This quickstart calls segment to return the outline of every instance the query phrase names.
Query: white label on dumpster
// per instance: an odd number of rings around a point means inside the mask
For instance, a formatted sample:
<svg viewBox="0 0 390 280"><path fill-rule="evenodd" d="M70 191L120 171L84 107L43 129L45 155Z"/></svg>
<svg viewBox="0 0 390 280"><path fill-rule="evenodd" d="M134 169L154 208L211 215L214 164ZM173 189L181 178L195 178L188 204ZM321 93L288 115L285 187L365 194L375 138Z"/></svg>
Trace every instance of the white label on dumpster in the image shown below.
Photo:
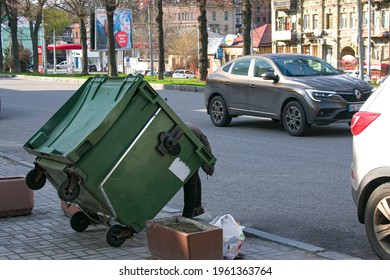
<svg viewBox="0 0 390 280"><path fill-rule="evenodd" d="M184 162L179 159L181 158L176 158L172 163L170 167L169 166L169 170L177 176L180 180L184 182L187 177L190 173L190 169Z"/></svg>

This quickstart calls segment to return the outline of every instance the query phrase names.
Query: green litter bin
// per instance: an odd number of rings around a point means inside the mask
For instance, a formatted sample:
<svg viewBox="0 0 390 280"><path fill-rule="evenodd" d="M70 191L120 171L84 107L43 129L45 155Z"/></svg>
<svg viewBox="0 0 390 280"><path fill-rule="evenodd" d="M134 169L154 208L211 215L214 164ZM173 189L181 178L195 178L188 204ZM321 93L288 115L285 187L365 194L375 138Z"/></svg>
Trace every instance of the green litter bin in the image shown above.
<svg viewBox="0 0 390 280"><path fill-rule="evenodd" d="M26 175L26 183L34 191L43 187L47 178L57 191L59 198L64 201L78 206L82 210L71 217L71 227L77 231L83 231L91 224L104 224L108 226L106 241L113 246L120 246L125 240L145 228L145 221L154 218L184 184L204 163L211 166L215 164L216 159L167 104L140 75L123 78L96 77L88 79L70 98L23 146L26 151L36 156L35 167Z"/></svg>

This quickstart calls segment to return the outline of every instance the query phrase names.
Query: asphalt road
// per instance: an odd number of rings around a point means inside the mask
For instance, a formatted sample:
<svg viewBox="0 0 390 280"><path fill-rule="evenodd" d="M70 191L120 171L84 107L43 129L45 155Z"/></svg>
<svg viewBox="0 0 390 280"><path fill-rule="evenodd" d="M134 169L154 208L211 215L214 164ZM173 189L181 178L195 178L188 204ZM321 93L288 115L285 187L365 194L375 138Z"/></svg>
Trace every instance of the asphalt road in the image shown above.
<svg viewBox="0 0 390 280"><path fill-rule="evenodd" d="M182 120L191 122L199 126L207 134L217 161L215 176L207 178L202 174L203 192L203 203L209 217L229 213L244 225L285 237L364 259L376 259L370 247L364 231L364 226L358 223L355 206L351 198L349 176L352 137L346 124L336 124L328 126L314 126L307 137L291 137L283 129L281 125L267 119L244 117L234 119L229 127L221 128L213 126L204 108L203 94L198 92L158 91ZM8 79L0 79L0 95L3 109L0 113L0 152L13 154L26 161L33 162L34 157L23 150L23 145L77 89L81 85L39 81ZM183 204L182 192L178 192L168 205L181 209Z"/></svg>

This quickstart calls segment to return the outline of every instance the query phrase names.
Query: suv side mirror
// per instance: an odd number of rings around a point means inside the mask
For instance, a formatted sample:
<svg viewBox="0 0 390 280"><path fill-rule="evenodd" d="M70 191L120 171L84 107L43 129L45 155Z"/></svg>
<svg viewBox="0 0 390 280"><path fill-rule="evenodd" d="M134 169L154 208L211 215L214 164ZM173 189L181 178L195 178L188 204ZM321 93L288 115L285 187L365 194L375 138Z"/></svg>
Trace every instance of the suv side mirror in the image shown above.
<svg viewBox="0 0 390 280"><path fill-rule="evenodd" d="M263 78L265 80L273 80L275 84L276 83L279 81L279 76L274 74L274 72L264 72L266 73L261 74L261 78Z"/></svg>

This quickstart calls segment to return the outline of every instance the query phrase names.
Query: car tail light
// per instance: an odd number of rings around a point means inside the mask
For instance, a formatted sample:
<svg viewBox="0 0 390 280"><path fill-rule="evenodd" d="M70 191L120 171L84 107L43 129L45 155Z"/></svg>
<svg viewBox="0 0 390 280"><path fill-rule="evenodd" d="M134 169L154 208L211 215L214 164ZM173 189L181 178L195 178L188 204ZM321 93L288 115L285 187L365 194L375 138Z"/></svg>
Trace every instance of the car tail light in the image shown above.
<svg viewBox="0 0 390 280"><path fill-rule="evenodd" d="M380 116L380 113L376 113L368 112L360 111L362 112L357 112L353 117L351 123L351 131L354 136L358 135L367 127L377 118Z"/></svg>

